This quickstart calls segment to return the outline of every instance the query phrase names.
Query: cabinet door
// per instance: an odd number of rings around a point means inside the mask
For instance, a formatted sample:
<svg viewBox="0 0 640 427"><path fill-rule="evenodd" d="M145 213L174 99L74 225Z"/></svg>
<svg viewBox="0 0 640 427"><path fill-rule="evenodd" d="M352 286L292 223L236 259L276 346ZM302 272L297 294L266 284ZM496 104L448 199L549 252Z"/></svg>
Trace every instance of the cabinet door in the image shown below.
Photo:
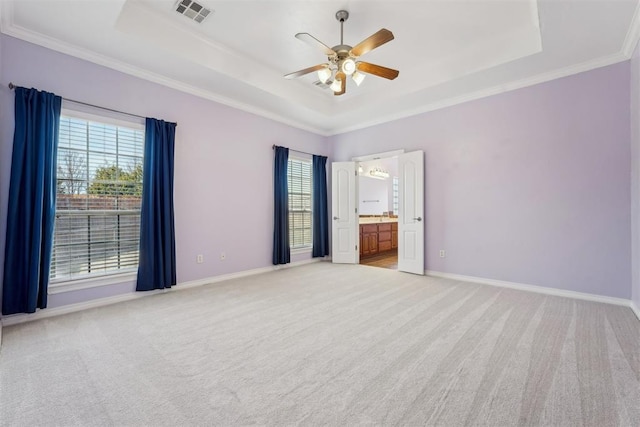
<svg viewBox="0 0 640 427"><path fill-rule="evenodd" d="M370 254L373 254L378 253L378 234L376 233L372 233L368 235Z"/></svg>
<svg viewBox="0 0 640 427"><path fill-rule="evenodd" d="M369 234L363 232L361 240L361 254L364 255L369 255L370 251L370 249Z"/></svg>
<svg viewBox="0 0 640 427"><path fill-rule="evenodd" d="M397 248L398 246L398 234L397 229L396 231L392 231L391 237L392 235L391 247L393 248Z"/></svg>
<svg viewBox="0 0 640 427"><path fill-rule="evenodd" d="M387 224L390 226L388 227L389 231L380 231L378 234L378 251L381 252L391 250L392 246L392 240L390 224Z"/></svg>

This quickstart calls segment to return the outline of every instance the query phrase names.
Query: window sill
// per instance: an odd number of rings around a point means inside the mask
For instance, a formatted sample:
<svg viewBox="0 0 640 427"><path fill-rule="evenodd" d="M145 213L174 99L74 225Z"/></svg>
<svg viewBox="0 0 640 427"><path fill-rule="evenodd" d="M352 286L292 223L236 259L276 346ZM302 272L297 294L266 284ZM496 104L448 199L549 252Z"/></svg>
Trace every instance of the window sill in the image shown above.
<svg viewBox="0 0 640 427"><path fill-rule="evenodd" d="M65 282L61 282L53 284L49 284L48 293L49 295L99 287L130 282L135 282L137 278L137 272L127 272L129 273L124 273L99 277L83 279Z"/></svg>
<svg viewBox="0 0 640 427"><path fill-rule="evenodd" d="M290 254L297 254L310 253L312 252L312 248L310 245L309 247L305 247L293 249L290 249Z"/></svg>

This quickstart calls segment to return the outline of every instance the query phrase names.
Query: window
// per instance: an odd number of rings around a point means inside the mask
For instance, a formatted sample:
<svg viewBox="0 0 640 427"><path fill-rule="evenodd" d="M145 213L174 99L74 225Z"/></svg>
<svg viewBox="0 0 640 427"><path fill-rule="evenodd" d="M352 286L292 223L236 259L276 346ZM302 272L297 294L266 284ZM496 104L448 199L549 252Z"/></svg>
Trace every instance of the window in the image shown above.
<svg viewBox="0 0 640 427"><path fill-rule="evenodd" d="M50 276L52 286L58 283L87 278L136 271L138 263L144 141L144 128L134 123L127 125L115 124L107 118L102 122L75 117L64 111L60 121L57 161L57 187L54 238Z"/></svg>
<svg viewBox="0 0 640 427"><path fill-rule="evenodd" d="M291 249L311 248L312 244L312 169L310 160L290 157L288 161L288 186L289 208L289 237Z"/></svg>
<svg viewBox="0 0 640 427"><path fill-rule="evenodd" d="M396 217L397 216L399 211L399 186L398 177L394 175L393 180L392 188L393 204L393 213Z"/></svg>

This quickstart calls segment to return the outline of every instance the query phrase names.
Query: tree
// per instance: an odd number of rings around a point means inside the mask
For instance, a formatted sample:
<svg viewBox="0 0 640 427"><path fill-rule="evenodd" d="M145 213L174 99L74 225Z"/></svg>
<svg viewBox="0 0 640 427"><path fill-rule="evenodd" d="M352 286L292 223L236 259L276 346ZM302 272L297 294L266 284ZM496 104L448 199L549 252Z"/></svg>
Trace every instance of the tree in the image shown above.
<svg viewBox="0 0 640 427"><path fill-rule="evenodd" d="M65 151L59 156L57 171L57 190L59 194L81 194L86 188L87 169L85 156L81 153L70 151Z"/></svg>
<svg viewBox="0 0 640 427"><path fill-rule="evenodd" d="M129 168L128 173L127 171L128 180L131 184L130 191L131 189L131 195L142 196L143 173L143 169L142 164L137 164L134 166Z"/></svg>
<svg viewBox="0 0 640 427"><path fill-rule="evenodd" d="M88 193L92 195L120 196L124 195L133 196L142 196L142 165L137 164L129 167L127 171L115 165L104 166L96 169L94 177L88 189Z"/></svg>

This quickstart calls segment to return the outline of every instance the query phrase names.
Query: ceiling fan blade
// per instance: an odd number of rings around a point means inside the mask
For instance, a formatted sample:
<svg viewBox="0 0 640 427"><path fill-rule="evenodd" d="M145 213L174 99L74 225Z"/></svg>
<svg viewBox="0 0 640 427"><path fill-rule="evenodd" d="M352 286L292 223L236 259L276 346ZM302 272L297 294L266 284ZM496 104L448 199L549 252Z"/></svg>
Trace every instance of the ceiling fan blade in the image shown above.
<svg viewBox="0 0 640 427"><path fill-rule="evenodd" d="M336 55L336 52L328 46L308 33L296 33L295 37L304 42L312 46L320 49L324 53L328 56L332 56Z"/></svg>
<svg viewBox="0 0 640 427"><path fill-rule="evenodd" d="M344 94L346 91L346 82L347 78L345 73L343 72L340 72L336 73L336 80L339 80L341 83L341 87L340 91L334 92L334 95L337 96Z"/></svg>
<svg viewBox="0 0 640 427"><path fill-rule="evenodd" d="M291 73L285 75L284 78L289 79L291 79L296 78L321 69L326 68L327 64L320 64L304 69Z"/></svg>
<svg viewBox="0 0 640 427"><path fill-rule="evenodd" d="M391 80L395 79L399 75L399 71L381 66L365 62L357 62L357 70L367 74L371 74Z"/></svg>
<svg viewBox="0 0 640 427"><path fill-rule="evenodd" d="M383 28L377 32L361 42L351 49L350 54L353 56L358 57L394 39L394 36L392 32L388 30Z"/></svg>

